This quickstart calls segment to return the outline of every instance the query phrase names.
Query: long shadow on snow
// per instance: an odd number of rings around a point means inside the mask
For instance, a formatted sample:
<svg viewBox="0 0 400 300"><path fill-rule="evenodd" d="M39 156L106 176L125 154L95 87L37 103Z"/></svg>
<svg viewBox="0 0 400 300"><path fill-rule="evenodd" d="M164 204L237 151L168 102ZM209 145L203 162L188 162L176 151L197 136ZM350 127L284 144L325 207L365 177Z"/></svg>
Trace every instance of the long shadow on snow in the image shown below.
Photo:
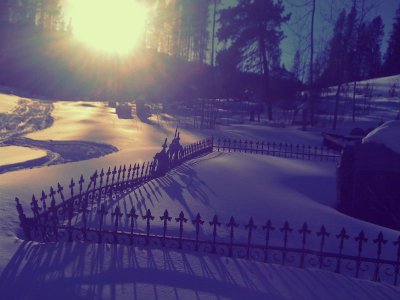
<svg viewBox="0 0 400 300"><path fill-rule="evenodd" d="M227 297L233 299L242 299L245 295L253 299L266 299L268 295L276 297L277 293L272 286L268 286L268 293L258 290L250 278L246 278L246 286L241 286L235 281L234 276L226 267L217 256L205 256L193 253L187 254L183 252L153 249L149 247L143 249L120 245L73 243L39 244L31 242L24 242L16 252L0 276L0 293L3 299L59 299L116 299L116 290L124 284L124 289L133 288L133 295L129 298L138 299L144 298L137 293L142 291L144 285L153 286L154 299L160 298L156 289L166 287L174 289L176 297L179 290L184 291L191 290L196 294L203 292L220 297Z"/></svg>
<svg viewBox="0 0 400 300"><path fill-rule="evenodd" d="M168 196L172 200L177 200L189 214L191 219L196 218L197 211L193 211L183 193L187 192L190 196L192 198L199 201L208 207L212 208L209 197L209 194L215 194L213 190L202 180L198 176L195 170L188 163L178 167L163 177L156 179L155 182Z"/></svg>

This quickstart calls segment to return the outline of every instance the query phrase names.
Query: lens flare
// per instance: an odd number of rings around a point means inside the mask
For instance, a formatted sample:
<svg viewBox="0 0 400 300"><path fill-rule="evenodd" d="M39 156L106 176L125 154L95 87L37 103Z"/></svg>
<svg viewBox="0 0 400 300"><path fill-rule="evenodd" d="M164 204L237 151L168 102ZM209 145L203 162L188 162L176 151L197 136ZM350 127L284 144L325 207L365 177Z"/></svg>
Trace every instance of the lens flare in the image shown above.
<svg viewBox="0 0 400 300"><path fill-rule="evenodd" d="M136 47L143 43L146 26L148 11L147 7L133 0L77 0L72 3L69 13L72 23L74 36L89 46L101 51L120 54L126 54L132 51Z"/></svg>

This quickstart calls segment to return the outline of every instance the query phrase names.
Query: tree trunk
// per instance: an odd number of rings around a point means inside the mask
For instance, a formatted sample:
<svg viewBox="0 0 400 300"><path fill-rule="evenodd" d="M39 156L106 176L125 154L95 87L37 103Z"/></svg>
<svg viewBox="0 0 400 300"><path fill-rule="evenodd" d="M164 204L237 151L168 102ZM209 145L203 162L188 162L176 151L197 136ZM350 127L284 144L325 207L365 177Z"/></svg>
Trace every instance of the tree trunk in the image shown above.
<svg viewBox="0 0 400 300"><path fill-rule="evenodd" d="M314 46L314 22L316 3L315 5L315 0L313 0L312 5L311 29L310 36L310 54L309 71L309 75L310 105L310 117L311 125L315 124L314 123L315 104L315 100L313 88L313 79L314 75L313 70L313 66Z"/></svg>
<svg viewBox="0 0 400 300"><path fill-rule="evenodd" d="M212 35L212 39L211 54L211 66L214 67L214 63L215 43L215 32L216 22L217 4L217 0L214 0L213 15Z"/></svg>
<svg viewBox="0 0 400 300"><path fill-rule="evenodd" d="M262 36L261 36L259 40L259 47L261 54L263 70L264 83L265 87L265 93L266 91L265 97L267 105L268 120L272 120L273 119L272 114L272 105L271 100L269 96L269 72L268 61L267 57L266 50L265 42Z"/></svg>

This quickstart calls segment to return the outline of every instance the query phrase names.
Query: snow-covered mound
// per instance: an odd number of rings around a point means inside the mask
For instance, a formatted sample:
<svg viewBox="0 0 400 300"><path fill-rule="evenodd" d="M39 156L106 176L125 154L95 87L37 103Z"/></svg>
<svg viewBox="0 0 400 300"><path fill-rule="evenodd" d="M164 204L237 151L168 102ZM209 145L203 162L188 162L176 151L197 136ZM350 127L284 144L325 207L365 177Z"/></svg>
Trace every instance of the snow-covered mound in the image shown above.
<svg viewBox="0 0 400 300"><path fill-rule="evenodd" d="M395 152L400 154L400 120L392 120L386 122L368 134L362 141L364 143L376 143L384 145Z"/></svg>

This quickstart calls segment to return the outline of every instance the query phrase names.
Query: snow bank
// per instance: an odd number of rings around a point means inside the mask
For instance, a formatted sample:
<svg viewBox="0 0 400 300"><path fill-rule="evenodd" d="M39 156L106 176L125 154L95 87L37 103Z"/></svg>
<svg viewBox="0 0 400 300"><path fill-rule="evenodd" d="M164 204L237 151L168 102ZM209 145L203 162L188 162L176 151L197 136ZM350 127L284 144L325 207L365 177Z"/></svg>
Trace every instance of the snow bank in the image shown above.
<svg viewBox="0 0 400 300"><path fill-rule="evenodd" d="M384 145L395 152L400 154L400 120L394 120L386 122L371 132L364 138L363 137L362 143L376 143Z"/></svg>
<svg viewBox="0 0 400 300"><path fill-rule="evenodd" d="M0 147L0 166L2 166L19 163L44 157L47 155L46 151L25 147L13 146L8 146L4 147Z"/></svg>

